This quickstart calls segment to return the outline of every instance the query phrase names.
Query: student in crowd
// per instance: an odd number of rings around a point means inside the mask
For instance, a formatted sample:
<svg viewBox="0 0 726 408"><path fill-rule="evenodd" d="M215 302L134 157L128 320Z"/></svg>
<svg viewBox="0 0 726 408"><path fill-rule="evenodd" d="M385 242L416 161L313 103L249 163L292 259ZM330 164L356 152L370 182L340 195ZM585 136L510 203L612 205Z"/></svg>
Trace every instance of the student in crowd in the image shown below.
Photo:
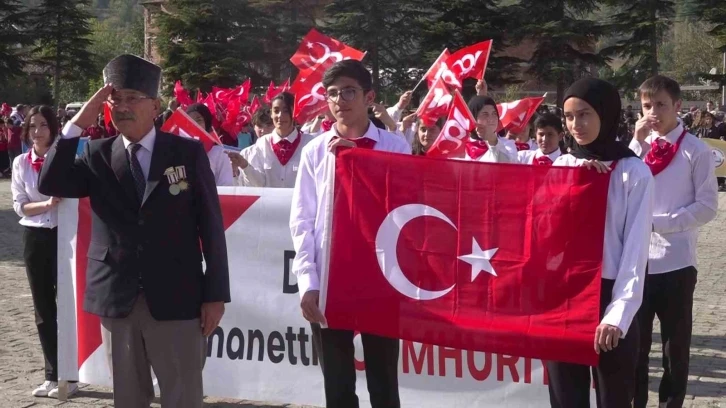
<svg viewBox="0 0 726 408"><path fill-rule="evenodd" d="M517 129L511 128L507 129L506 138L513 141L518 152L532 150L536 150L537 145L534 139L534 121L537 119L535 114L522 129Z"/></svg>
<svg viewBox="0 0 726 408"><path fill-rule="evenodd" d="M293 272L297 275L300 292L302 314L312 324L314 345L319 356L324 379L326 408L357 408L359 404L355 391L356 375L354 363L353 331L329 329L321 329L320 324L326 321L319 308L319 298L321 263L324 256L323 240L325 235L323 219L329 210L328 205L333 186L329 184L328 176L335 168L335 154L339 148L360 148L408 154L412 151L410 145L399 136L375 127L369 119L367 109L375 99L371 75L360 61L344 60L333 65L325 72L322 82L325 88L329 107L336 119L336 123L331 130L315 138L303 150L292 200L290 226L296 255L293 264ZM366 375L372 408L399 408L398 375L399 340L363 333L361 337L366 358Z"/></svg>
<svg viewBox="0 0 726 408"><path fill-rule="evenodd" d="M255 136L255 141L260 138L264 136L273 132L275 128L271 116L270 109L265 107L260 107L255 113L252 118L251 123L252 123Z"/></svg>
<svg viewBox="0 0 726 408"><path fill-rule="evenodd" d="M554 166L583 166L610 173L605 224L600 305L601 320L594 333L594 347L600 357L597 367L559 362L548 362L550 403L552 407L563 408L589 407L590 392L594 380L598 408L617 408L630 407L635 391L635 372L639 348L639 327L636 315L641 304L648 251L648 238L652 227L653 201L653 178L647 166L626 146L615 140L621 109L620 97L616 88L607 82L593 78L585 78L574 83L565 93L564 106L567 127L575 142L570 153L557 158Z"/></svg>
<svg viewBox="0 0 726 408"><path fill-rule="evenodd" d="M659 388L659 404L666 407L681 407L684 402L688 380L692 318L693 296L697 279L696 260L696 249L699 228L716 217L718 205L718 196L714 165L710 148L683 127L678 115L681 105L681 91L678 82L663 76L653 76L639 87L644 116L637 122L635 134L630 146L645 162L653 173L655 181L655 195L649 257L643 304L640 310L641 340L634 407L643 408L647 406L649 370L648 364L652 341L653 319L658 316L663 347L664 371Z"/></svg>
<svg viewBox="0 0 726 408"><path fill-rule="evenodd" d="M439 135L445 123L446 118L439 118L436 122L430 122L429 120L419 119L417 123L417 132L412 145L412 155L426 155L426 153Z"/></svg>
<svg viewBox="0 0 726 408"><path fill-rule="evenodd" d="M534 123L535 134L536 136L537 150L523 150L518 152L518 159L521 164L531 164L551 166L557 158L561 156L560 142L562 141L564 134L561 119L552 113L546 113L538 116Z"/></svg>
<svg viewBox="0 0 726 408"><path fill-rule="evenodd" d="M23 144L21 135L22 133L22 126L24 122L18 122L17 120L8 128L8 139L7 152L10 164L14 163L15 158L22 153L22 148ZM23 112L25 112L25 108L23 108ZM23 120L25 120L25 116L23 116Z"/></svg>
<svg viewBox="0 0 726 408"><path fill-rule="evenodd" d="M284 91L273 99L271 107L271 115L274 126L274 131L258 139L254 145L245 150L244 156L236 152L228 152L233 165L241 169L239 184L254 187L265 187L288 188L294 187L301 156L301 152L305 145L312 140L313 136L304 133L296 128L292 115L294 103L294 96Z"/></svg>
<svg viewBox="0 0 726 408"><path fill-rule="evenodd" d="M214 145L206 152L209 159L211 168L215 178L215 184L218 186L235 186L232 165L223 147L219 145ZM200 103L195 103L186 108L186 112L193 120L208 132L212 132L212 114L206 106Z"/></svg>
<svg viewBox="0 0 726 408"><path fill-rule="evenodd" d="M517 163L517 150L513 141L497 136L497 130L499 123L499 113L495 101L491 98L487 96L475 96L469 101L468 106L476 121L476 130L471 133L469 141L466 144L466 152L465 159L475 161L495 163Z"/></svg>
<svg viewBox="0 0 726 408"><path fill-rule="evenodd" d="M24 251L23 255L35 310L35 320L45 362L45 382L32 392L32 396L58 398L58 335L56 294L57 290L57 229L58 221L57 206L61 199L44 195L38 192L38 176L46 154L58 134L58 124L56 115L49 106L34 107L29 113L22 128L22 137L30 148L28 152L21 154L14 159L11 188L13 196L13 209L21 217L20 224L25 227L23 233ZM69 383L69 395L77 393L77 383Z"/></svg>
<svg viewBox="0 0 726 408"><path fill-rule="evenodd" d="M716 139L723 139L726 135L722 134L722 128L716 124L716 120L714 116L711 112L706 111L702 113L701 121L701 125L696 134L697 138Z"/></svg>
<svg viewBox="0 0 726 408"><path fill-rule="evenodd" d="M102 115L99 115L96 122L90 127L84 130L81 137L88 137L92 140L102 139L106 137L105 129L104 127L103 120L104 120Z"/></svg>

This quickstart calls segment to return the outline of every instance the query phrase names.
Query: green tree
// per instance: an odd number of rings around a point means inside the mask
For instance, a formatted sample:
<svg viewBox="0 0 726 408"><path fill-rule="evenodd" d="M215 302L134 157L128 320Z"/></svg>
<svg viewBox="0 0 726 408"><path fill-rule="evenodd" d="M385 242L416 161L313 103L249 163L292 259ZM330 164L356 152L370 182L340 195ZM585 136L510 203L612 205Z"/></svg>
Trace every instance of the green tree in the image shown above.
<svg viewBox="0 0 726 408"><path fill-rule="evenodd" d="M726 54L726 3L722 0L685 0L686 6L684 7L686 15L701 21L709 26L708 33L716 43L717 48L720 53ZM720 81L722 86L726 86L726 67L723 67L722 74L713 76L705 75L708 79Z"/></svg>
<svg viewBox="0 0 726 408"><path fill-rule="evenodd" d="M88 49L90 42L88 38L90 31L88 22L91 17L88 11L89 0L42 0L33 13L34 18L32 32L33 36L36 41L34 48L34 62L53 76L53 94L55 103L59 103L61 95L61 81L87 81L86 76L92 73L91 55ZM81 90L81 97L86 91Z"/></svg>
<svg viewBox="0 0 726 408"><path fill-rule="evenodd" d="M243 76L255 72L250 63L257 52L256 36L252 24L247 22L254 19L248 3L240 0L213 0L202 2L195 0L170 0L168 4L169 13L162 13L159 17L159 35L157 39L161 56L164 61L164 73L169 85L176 80L182 80L186 88L209 91L213 85L227 87L238 85L242 80Z"/></svg>
<svg viewBox="0 0 726 408"><path fill-rule="evenodd" d="M566 87L579 78L596 72L599 67L605 63L605 59L594 50L597 41L604 33L602 25L588 17L599 8L599 2L595 0L521 0L516 7L520 23L518 33L514 36L518 40L529 40L537 43L529 62L528 73L541 81L555 84L557 91L557 104L561 105Z"/></svg>
<svg viewBox="0 0 726 408"><path fill-rule="evenodd" d="M519 73L517 67L521 60L506 55L506 50L512 43L508 28L512 26L515 14L513 7L500 5L501 2L492 0L437 0L429 2L436 18L424 25L424 40L422 45L426 53L426 63L432 64L445 47L452 53L463 47L487 40L493 40L493 48L487 68L485 78L490 88L501 87L505 85L519 82ZM472 84L475 80L469 80Z"/></svg>
<svg viewBox="0 0 726 408"><path fill-rule="evenodd" d="M0 82L5 82L14 77L20 74L25 63L22 46L29 44L30 38L24 31L24 26L27 24L28 14L17 0L0 0Z"/></svg>
<svg viewBox="0 0 726 408"><path fill-rule="evenodd" d="M325 20L324 32L356 48L368 52L365 60L371 67L374 91L380 92L383 85L389 92L393 89L397 92L410 87L415 84L426 62L423 57L421 40L423 33L423 24L431 18L432 11L425 1L417 0L337 0L330 3L325 9L327 16Z"/></svg>
<svg viewBox="0 0 726 408"><path fill-rule="evenodd" d="M607 0L606 3L614 7L614 12L607 26L608 30L617 36L617 41L612 45L603 49L602 53L610 57L619 57L624 59L624 63L615 73L613 80L621 86L627 89L634 89L648 77L659 73L658 51L675 15L675 0Z"/></svg>

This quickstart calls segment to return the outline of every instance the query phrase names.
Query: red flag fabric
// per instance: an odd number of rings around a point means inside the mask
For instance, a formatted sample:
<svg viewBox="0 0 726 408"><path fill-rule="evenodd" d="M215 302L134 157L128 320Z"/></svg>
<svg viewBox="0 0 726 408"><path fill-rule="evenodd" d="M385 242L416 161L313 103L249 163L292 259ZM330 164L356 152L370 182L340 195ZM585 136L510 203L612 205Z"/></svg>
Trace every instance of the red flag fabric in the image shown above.
<svg viewBox="0 0 726 408"><path fill-rule="evenodd" d="M185 113L183 109L180 108L175 111L163 125L160 130L169 133L179 136L193 138L199 140L204 146L207 153L215 144L222 145L221 141L218 137L214 137L208 133Z"/></svg>
<svg viewBox="0 0 726 408"><path fill-rule="evenodd" d="M306 76L311 74L317 67L322 67L323 71L333 64L346 59L363 60L365 53L349 46L333 38L327 36L312 28L303 39L298 49L290 60L300 71L300 75Z"/></svg>
<svg viewBox="0 0 726 408"><path fill-rule="evenodd" d="M249 97L249 91L251 87L251 80L248 78L244 83L235 88L234 92L230 96L230 98L235 98L239 100L244 104L247 104Z"/></svg>
<svg viewBox="0 0 726 408"><path fill-rule="evenodd" d="M448 85L458 89L462 89L462 83L450 69L447 64L447 61L450 56L448 49L444 49L442 53L427 72L425 76L427 80L429 88L431 88L436 80L440 78Z"/></svg>
<svg viewBox="0 0 726 408"><path fill-rule="evenodd" d="M196 97L196 103L203 103L203 102L205 99L206 98L201 90L198 90Z"/></svg>
<svg viewBox="0 0 726 408"><path fill-rule="evenodd" d="M455 348L591 365L597 365L598 357L593 348L594 333L599 321L599 302L607 194L610 176L580 168L507 165L431 159L350 148L337 155L332 209L329 266L321 275L321 306L330 327ZM588 220L588 228L574 228L572 220Z"/></svg>
<svg viewBox="0 0 726 408"><path fill-rule="evenodd" d="M453 74L460 82L467 78L472 78L483 79L487 66L492 44L492 40L488 40L464 48L459 50L453 54L447 59L446 64Z"/></svg>
<svg viewBox="0 0 726 408"><path fill-rule="evenodd" d="M327 103L326 92L322 80L324 69L320 67L307 76L298 75L291 88L291 92L295 95L295 103L293 116L297 123L304 124L327 109Z"/></svg>
<svg viewBox="0 0 726 408"><path fill-rule="evenodd" d="M0 116L10 116L10 115L12 112L12 107L6 103L2 103L2 107L0 109Z"/></svg>
<svg viewBox="0 0 726 408"><path fill-rule="evenodd" d="M520 133L536 112L541 103L544 101L544 97L531 97L507 103L497 105L500 118L500 129L507 129L515 133Z"/></svg>
<svg viewBox="0 0 726 408"><path fill-rule="evenodd" d="M220 126L220 121L218 120L217 109L217 105L215 100L213 94L209 93L204 99L201 103L207 107L212 115L212 128L216 128Z"/></svg>
<svg viewBox="0 0 726 408"><path fill-rule="evenodd" d="M476 121L465 102L458 91L455 91L454 98L449 111L447 119L439 135L429 149L426 155L430 157L451 158L463 157L465 152L465 143L469 138L469 134L476 128Z"/></svg>
<svg viewBox="0 0 726 408"><path fill-rule="evenodd" d="M249 111L251 115L254 115L257 110L261 107L261 103L260 103L258 98L255 94L255 96L250 104Z"/></svg>
<svg viewBox="0 0 726 408"><path fill-rule="evenodd" d="M423 119L426 123L430 123L434 122L448 113L451 103L453 99L442 78L440 77L429 87L429 91L419 106L416 112L416 116Z"/></svg>
<svg viewBox="0 0 726 408"><path fill-rule="evenodd" d="M106 133L109 137L117 136L118 132L114 125L113 125L110 105L108 103L104 103L104 121Z"/></svg>
<svg viewBox="0 0 726 408"><path fill-rule="evenodd" d="M185 108L194 103L187 90L182 85L181 81L176 81L174 89L174 95L176 99L179 103L182 108Z"/></svg>
<svg viewBox="0 0 726 408"><path fill-rule="evenodd" d="M276 86L272 80L265 94L263 99L266 104L271 104L271 101L277 96L282 93L290 90L290 82L289 77L286 81L279 86Z"/></svg>
<svg viewBox="0 0 726 408"><path fill-rule="evenodd" d="M212 87L212 96L213 94L215 100L224 105L226 105L230 99L230 95L232 94L234 90L232 89L220 88L216 87Z"/></svg>

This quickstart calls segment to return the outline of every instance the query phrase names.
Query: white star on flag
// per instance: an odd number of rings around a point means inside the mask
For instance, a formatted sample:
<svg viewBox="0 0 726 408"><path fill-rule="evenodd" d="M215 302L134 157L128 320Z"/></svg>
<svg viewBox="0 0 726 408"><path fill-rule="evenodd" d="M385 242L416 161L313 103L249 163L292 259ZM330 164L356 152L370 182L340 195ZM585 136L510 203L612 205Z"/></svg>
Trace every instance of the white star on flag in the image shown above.
<svg viewBox="0 0 726 408"><path fill-rule="evenodd" d="M468 255L460 256L457 258L469 264L472 266L472 276L471 281L473 282L477 277L481 271L485 271L496 277L497 275L490 262L499 248L495 248L483 251L475 238L472 238L472 253Z"/></svg>

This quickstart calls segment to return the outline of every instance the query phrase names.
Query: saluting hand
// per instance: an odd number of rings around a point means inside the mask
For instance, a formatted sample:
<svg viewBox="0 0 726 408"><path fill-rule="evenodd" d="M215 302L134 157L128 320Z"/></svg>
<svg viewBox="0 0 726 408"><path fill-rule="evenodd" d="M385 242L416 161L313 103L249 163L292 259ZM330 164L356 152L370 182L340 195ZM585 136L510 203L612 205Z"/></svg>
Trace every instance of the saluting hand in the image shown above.
<svg viewBox="0 0 726 408"><path fill-rule="evenodd" d="M70 121L82 129L86 129L96 123L98 117L102 112L103 105L114 90L113 85L107 84L97 91L91 98Z"/></svg>

